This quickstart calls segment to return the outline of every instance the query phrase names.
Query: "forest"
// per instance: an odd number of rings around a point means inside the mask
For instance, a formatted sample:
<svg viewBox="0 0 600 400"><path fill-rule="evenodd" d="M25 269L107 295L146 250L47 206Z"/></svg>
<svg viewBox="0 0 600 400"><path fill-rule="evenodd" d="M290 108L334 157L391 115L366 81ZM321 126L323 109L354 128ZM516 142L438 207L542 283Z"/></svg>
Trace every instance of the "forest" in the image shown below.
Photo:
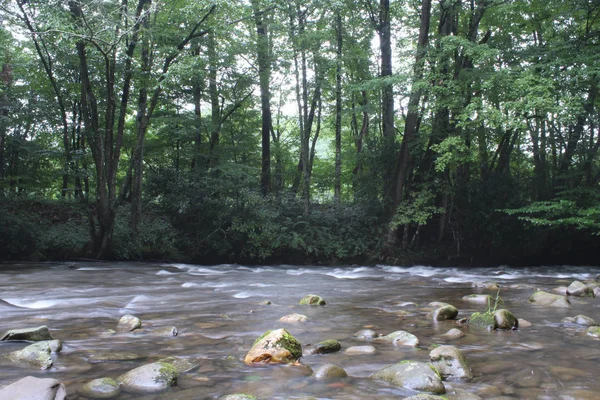
<svg viewBox="0 0 600 400"><path fill-rule="evenodd" d="M172 260L201 263L240 263L347 264L358 263L501 264L597 264L600 247L600 1L596 0L185 0L0 0L0 260L59 260L85 258L132 260Z"/></svg>

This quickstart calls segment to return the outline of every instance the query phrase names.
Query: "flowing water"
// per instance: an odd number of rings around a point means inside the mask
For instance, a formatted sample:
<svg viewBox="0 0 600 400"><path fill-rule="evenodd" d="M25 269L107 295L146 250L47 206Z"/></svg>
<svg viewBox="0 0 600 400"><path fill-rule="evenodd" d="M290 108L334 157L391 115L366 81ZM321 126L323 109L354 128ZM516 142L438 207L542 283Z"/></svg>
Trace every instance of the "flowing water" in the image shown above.
<svg viewBox="0 0 600 400"><path fill-rule="evenodd" d="M600 272L597 267L481 268L449 268L380 266L368 267L314 267L282 266L248 267L236 265L205 266L173 264L109 263L78 263L80 264L0 265L0 334L9 329L47 325L54 337L63 340L64 346L50 370L42 371L31 367L0 364L0 388L27 375L58 378L66 385L71 399L84 399L76 393L81 385L95 378L116 377L138 366L170 356L200 361L200 367L179 377L178 386L158 394L121 394L117 399L172 400L216 399L229 393L248 393L263 399L283 399L310 396L320 399L400 399L416 393L370 379L372 373L388 365L405 360L427 361L432 347L444 343L455 345L466 355L474 375L471 381L445 381L448 392L464 390L487 399L600 399L599 363L600 359L600 341L585 335L585 328L560 322L564 317L582 314L600 321L600 299L572 298L570 310L535 306L526 301L536 289L551 290L578 280L595 278ZM301 363L314 369L325 363L337 364L347 371L349 378L336 383L318 382L299 366L248 366L241 361L256 338L266 331L286 327L305 347L330 338L339 340L343 347L370 344L378 350L375 354L363 355L336 354L304 356ZM471 293L487 293L471 284L492 280L500 284L504 307L533 325L514 331L486 331L462 326L454 321L433 322L428 316L427 304L433 301L449 302L459 309L459 319L488 307L465 302L460 298ZM383 334L399 330L409 331L419 338L420 346L416 348L360 340L353 335L367 326ZM143 331L136 333L114 332L119 317L126 314L136 315L144 321ZM308 293L321 295L327 302L327 306L298 306L298 301ZM278 318L293 313L305 314L309 321L299 324L281 323ZM440 336L452 328L459 328L466 333L465 337L449 342ZM27 343L0 342L0 354L23 348ZM106 357L119 352L133 353L130 360L100 362ZM169 336L163 331L173 326L179 330L179 336ZM262 300L270 300L274 304L262 305Z"/></svg>

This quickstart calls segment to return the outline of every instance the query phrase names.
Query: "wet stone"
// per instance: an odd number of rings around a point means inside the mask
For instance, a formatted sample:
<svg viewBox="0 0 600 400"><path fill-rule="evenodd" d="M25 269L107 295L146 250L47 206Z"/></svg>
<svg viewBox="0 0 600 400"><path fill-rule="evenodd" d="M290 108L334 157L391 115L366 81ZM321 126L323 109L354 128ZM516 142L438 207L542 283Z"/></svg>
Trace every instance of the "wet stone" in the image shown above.
<svg viewBox="0 0 600 400"><path fill-rule="evenodd" d="M329 381L342 379L348 377L346 371L342 368L336 365L332 364L326 364L321 366L315 370L314 375L315 379L320 380L325 380Z"/></svg>
<svg viewBox="0 0 600 400"><path fill-rule="evenodd" d="M85 384L82 389L81 394L87 397L94 399L111 399L117 397L121 392L121 384L114 379L110 378L98 378L100 379L95 379Z"/></svg>
<svg viewBox="0 0 600 400"><path fill-rule="evenodd" d="M449 330L449 331L442 335L442 338L449 340L454 340L465 336L464 332L456 328L453 328Z"/></svg>
<svg viewBox="0 0 600 400"><path fill-rule="evenodd" d="M376 348L372 346L350 346L352 347L348 347L345 351L345 354L352 355L368 354L372 354L376 353Z"/></svg>
<svg viewBox="0 0 600 400"><path fill-rule="evenodd" d="M0 341L7 341L11 340L20 341L45 341L54 339L51 335L46 325L34 328L16 329L7 331L0 339Z"/></svg>
<svg viewBox="0 0 600 400"><path fill-rule="evenodd" d="M1 389L0 390L0 399L5 400L65 400L67 395L66 388L60 381L49 378L44 378L44 379L28 376Z"/></svg>
<svg viewBox="0 0 600 400"><path fill-rule="evenodd" d="M142 327L142 323L139 318L132 315L125 315L120 318L116 329L119 331L125 331L129 332L133 331Z"/></svg>
<svg viewBox="0 0 600 400"><path fill-rule="evenodd" d="M373 339L377 337L378 337L378 333L375 331L371 329L364 329L355 333L354 336L360 339Z"/></svg>
<svg viewBox="0 0 600 400"><path fill-rule="evenodd" d="M321 297L317 295L311 294L309 294L301 299L299 303L299 305L319 305L323 306L327 304L326 303L325 300Z"/></svg>
<svg viewBox="0 0 600 400"><path fill-rule="evenodd" d="M400 330L378 338L375 340L389 342L395 345L400 346L410 346L415 347L419 345L419 341L417 337L411 333L406 331Z"/></svg>
<svg viewBox="0 0 600 400"><path fill-rule="evenodd" d="M295 314L290 314L282 317L278 320L281 322L288 323L302 323L307 321L307 316L302 314L294 313Z"/></svg>

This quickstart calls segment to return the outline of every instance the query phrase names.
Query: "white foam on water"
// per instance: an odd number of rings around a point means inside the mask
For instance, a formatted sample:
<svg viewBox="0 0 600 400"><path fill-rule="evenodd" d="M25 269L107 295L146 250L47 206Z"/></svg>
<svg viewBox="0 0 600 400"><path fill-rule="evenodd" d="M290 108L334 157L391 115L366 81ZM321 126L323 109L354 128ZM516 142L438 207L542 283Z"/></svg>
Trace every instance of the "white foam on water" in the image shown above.
<svg viewBox="0 0 600 400"><path fill-rule="evenodd" d="M43 309L53 307L61 302L57 300L39 300L23 299L7 298L3 300L7 303L19 307L31 309Z"/></svg>
<svg viewBox="0 0 600 400"><path fill-rule="evenodd" d="M257 283L251 283L253 284L249 284L246 286L259 287L269 287L276 286L273 284Z"/></svg>
<svg viewBox="0 0 600 400"><path fill-rule="evenodd" d="M367 267L356 267L358 268L347 269L337 268L331 271L324 274L330 276L340 279L358 279L370 277L378 277L382 275L375 269Z"/></svg>
<svg viewBox="0 0 600 400"><path fill-rule="evenodd" d="M177 274L176 272L172 272L165 270L161 270L157 272L156 275L172 275Z"/></svg>
<svg viewBox="0 0 600 400"><path fill-rule="evenodd" d="M191 282L186 282L182 284L181 287L186 288L199 288L204 286L202 285L197 283Z"/></svg>
<svg viewBox="0 0 600 400"><path fill-rule="evenodd" d="M233 297L236 298L242 299L247 298L254 296L254 294L247 292L240 292L235 294L234 293Z"/></svg>
<svg viewBox="0 0 600 400"><path fill-rule="evenodd" d="M189 269L188 273L191 275L207 276L214 275L221 275L226 274L232 272L231 270L225 270L227 271L220 270L214 269L216 268L204 267L193 267Z"/></svg>

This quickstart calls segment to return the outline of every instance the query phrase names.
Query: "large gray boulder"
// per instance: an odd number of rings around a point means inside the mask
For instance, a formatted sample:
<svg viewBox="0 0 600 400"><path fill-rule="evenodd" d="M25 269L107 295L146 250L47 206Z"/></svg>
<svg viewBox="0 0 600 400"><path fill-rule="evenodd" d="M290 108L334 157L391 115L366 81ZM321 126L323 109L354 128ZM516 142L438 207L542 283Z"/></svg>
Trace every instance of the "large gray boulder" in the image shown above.
<svg viewBox="0 0 600 400"><path fill-rule="evenodd" d="M403 330L399 330L378 338L374 340L383 341L391 343L395 345L410 346L415 347L419 345L419 341L417 337L413 334Z"/></svg>
<svg viewBox="0 0 600 400"><path fill-rule="evenodd" d="M276 329L278 330L268 331L256 340L252 347L246 355L243 361L249 364L254 363L293 363L302 357L302 347L299 341L285 329Z"/></svg>
<svg viewBox="0 0 600 400"><path fill-rule="evenodd" d="M51 368L53 364L53 361L51 355L52 352L51 341L41 341L30 345L20 350L9 353L5 357L9 362L16 363L25 363L30 364L44 370Z"/></svg>
<svg viewBox="0 0 600 400"><path fill-rule="evenodd" d="M403 362L389 366L375 373L371 376L373 379L384 380L394 385L413 390L433 393L436 394L444 394L446 391L438 371L429 363L425 363L413 361L403 361Z"/></svg>
<svg viewBox="0 0 600 400"><path fill-rule="evenodd" d="M57 380L49 378L42 379L34 377L28 376L7 386L0 390L0 399L7 400L62 400L66 399L66 390L64 385Z"/></svg>
<svg viewBox="0 0 600 400"><path fill-rule="evenodd" d="M317 295L312 294L308 294L299 301L299 305L326 305L326 301L321 297Z"/></svg>
<svg viewBox="0 0 600 400"><path fill-rule="evenodd" d="M436 348L430 352L430 359L432 364L444 379L452 378L469 379L473 377L466 358L462 352L454 346L444 345Z"/></svg>
<svg viewBox="0 0 600 400"><path fill-rule="evenodd" d="M530 297L528 301L537 305L554 307L561 308L569 308L570 304L569 300L565 296L554 294L549 293L542 291L537 291Z"/></svg>
<svg viewBox="0 0 600 400"><path fill-rule="evenodd" d="M40 341L53 340L53 338L48 330L47 326L39 326L41 327L10 330L5 333L0 339L0 341L6 341L10 340L21 341Z"/></svg>
<svg viewBox="0 0 600 400"><path fill-rule="evenodd" d="M574 281L568 286L567 291L567 295L571 296L586 297L595 297L594 291L593 287L591 287L579 281Z"/></svg>
<svg viewBox="0 0 600 400"><path fill-rule="evenodd" d="M122 389L127 392L140 393L160 392L177 384L178 373L174 366L168 363L162 362L157 362L138 367L120 376L117 380L122 383Z"/></svg>

